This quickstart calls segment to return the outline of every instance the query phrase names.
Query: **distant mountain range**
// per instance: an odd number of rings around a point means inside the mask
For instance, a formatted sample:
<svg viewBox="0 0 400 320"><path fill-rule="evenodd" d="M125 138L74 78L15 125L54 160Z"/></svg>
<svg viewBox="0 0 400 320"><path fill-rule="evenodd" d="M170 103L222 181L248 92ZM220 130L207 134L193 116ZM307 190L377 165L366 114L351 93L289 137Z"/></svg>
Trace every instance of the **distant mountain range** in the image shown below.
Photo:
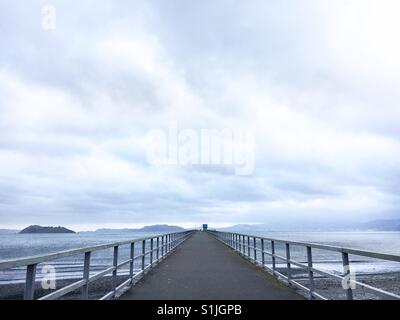
<svg viewBox="0 0 400 320"><path fill-rule="evenodd" d="M24 229L19 232L21 234L41 234L45 233L46 234L51 233L49 234L58 233L75 233L75 232L64 227L59 226L57 227L42 226L36 225L32 225Z"/></svg>
<svg viewBox="0 0 400 320"><path fill-rule="evenodd" d="M178 226L162 224L155 225L145 226L141 228L132 229L128 228L122 229L102 228L95 231L84 231L80 233L90 232L102 234L128 233L137 232L155 232L159 233L176 232L185 231L186 229ZM75 233L75 231L70 230L64 227L45 227L37 225L32 225L22 230L4 229L0 229L0 234L16 234L18 233L23 234L46 233Z"/></svg>
<svg viewBox="0 0 400 320"><path fill-rule="evenodd" d="M279 225L275 224L238 224L223 228L217 228L217 230L224 231L238 231L246 233L246 232L263 231L400 231L400 219L385 220L376 220L363 223L318 223L306 222L302 224L298 223L288 224L283 223ZM151 225L140 228L132 229L128 228L122 229L118 229L104 228L89 232L101 234L129 233L138 232L156 233L177 232L183 231L187 229L173 225L160 224L158 225ZM76 232L63 227L52 227L30 226L22 230L4 229L0 229L0 234L33 233L74 233Z"/></svg>
<svg viewBox="0 0 400 320"><path fill-rule="evenodd" d="M141 228L133 229L127 229L129 228L121 229L111 229L107 228L99 229L93 232L98 233L102 233L104 234L109 233L122 232L126 233L137 232L178 232L186 230L182 227L170 225L161 224L159 225L155 225L145 226Z"/></svg>
<svg viewBox="0 0 400 320"><path fill-rule="evenodd" d="M376 220L363 223L329 223L305 223L283 224L279 225L273 224L239 224L223 228L217 228L217 230L230 232L231 231L249 232L260 231L400 231L400 219L394 219L390 220Z"/></svg>
<svg viewBox="0 0 400 320"><path fill-rule="evenodd" d="M400 219L398 220L377 220L361 224L361 228L365 230L389 231L400 231Z"/></svg>

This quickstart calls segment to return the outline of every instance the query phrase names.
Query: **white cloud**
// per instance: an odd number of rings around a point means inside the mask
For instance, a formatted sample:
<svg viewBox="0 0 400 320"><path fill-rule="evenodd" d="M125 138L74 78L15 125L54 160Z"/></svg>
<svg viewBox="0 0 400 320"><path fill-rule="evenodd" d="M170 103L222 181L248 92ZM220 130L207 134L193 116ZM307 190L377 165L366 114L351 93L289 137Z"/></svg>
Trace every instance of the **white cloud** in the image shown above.
<svg viewBox="0 0 400 320"><path fill-rule="evenodd" d="M0 53L0 226L34 223L80 225L135 225L166 222L186 224L207 222L218 224L242 222L263 222L269 219L315 218L366 219L397 216L399 207L398 187L400 154L398 120L400 116L399 71L399 44L395 41L400 25L396 16L399 6L396 1L343 1L313 0L257 3L239 2L234 6L227 0L218 5L210 1L187 5L172 0L167 5L157 2L123 2L126 11L116 4L69 6L61 0L57 6L57 28L51 35L41 30L35 13L39 3L30 3L23 11L19 2L2 5L0 16L5 26L0 33L4 49ZM166 128L174 120L180 128L207 129L253 129L256 134L256 166L253 176L237 178L229 168L211 167L152 167L146 161L146 133L155 128ZM21 28L12 28L16 20Z"/></svg>

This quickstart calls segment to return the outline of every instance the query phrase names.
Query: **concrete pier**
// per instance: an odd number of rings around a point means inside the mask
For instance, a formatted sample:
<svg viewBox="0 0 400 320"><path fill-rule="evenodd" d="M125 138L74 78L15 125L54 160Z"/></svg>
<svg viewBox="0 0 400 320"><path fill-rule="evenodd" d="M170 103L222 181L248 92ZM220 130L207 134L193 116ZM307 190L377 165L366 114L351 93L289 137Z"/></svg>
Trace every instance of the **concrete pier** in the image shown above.
<svg viewBox="0 0 400 320"><path fill-rule="evenodd" d="M303 297L233 251L206 232L196 232L161 263L148 272L146 276L119 298L126 300L164 299L169 300L221 300L225 299L240 300L301 300Z"/></svg>

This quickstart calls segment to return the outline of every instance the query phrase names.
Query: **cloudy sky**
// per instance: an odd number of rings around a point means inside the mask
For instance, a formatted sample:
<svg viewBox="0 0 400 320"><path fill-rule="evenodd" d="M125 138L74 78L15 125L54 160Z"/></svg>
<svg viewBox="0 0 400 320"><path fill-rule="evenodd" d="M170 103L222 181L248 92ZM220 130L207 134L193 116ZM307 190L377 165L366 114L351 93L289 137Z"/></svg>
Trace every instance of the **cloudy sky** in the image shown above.
<svg viewBox="0 0 400 320"><path fill-rule="evenodd" d="M30 224L61 225L83 230L105 227L131 227L157 223L165 223L192 226L205 222L217 226L239 223L277 223L355 221L400 217L400 43L398 39L400 27L400 3L396 0L260 0L244 1L112 0L50 1L0 0L0 228L20 228ZM255 160L252 174L244 176L236 175L233 167L222 165L152 165L146 159L148 133L156 128L167 129L170 123L176 123L179 128L253 130L255 139ZM49 8L55 10L54 28L49 28Z"/></svg>

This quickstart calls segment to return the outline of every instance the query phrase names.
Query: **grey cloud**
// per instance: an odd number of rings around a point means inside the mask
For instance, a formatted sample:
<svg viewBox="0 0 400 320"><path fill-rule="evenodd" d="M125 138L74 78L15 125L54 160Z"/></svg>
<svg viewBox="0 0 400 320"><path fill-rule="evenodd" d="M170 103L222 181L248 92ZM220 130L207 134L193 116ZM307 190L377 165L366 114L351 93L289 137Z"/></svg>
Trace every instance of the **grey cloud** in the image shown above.
<svg viewBox="0 0 400 320"><path fill-rule="evenodd" d="M374 36L382 46L378 51L363 41L363 34L359 34L359 46L354 45L351 37L359 31L349 24L349 40L336 25L343 13L366 10L363 1L355 1L355 7L327 1L204 1L131 1L103 2L88 0L73 5L68 1L54 1L57 12L57 29L48 33L41 29L41 1L0 2L0 179L0 226L18 226L29 223L97 224L179 222L187 224L207 220L211 223L262 222L269 219L284 222L294 216L327 219L322 212L346 219L398 216L399 200L397 194L400 133L398 124L400 96L398 92L399 69L393 44L384 41L392 31L383 23ZM146 161L144 136L154 128L166 128L172 120L184 128L232 128L253 127L256 133L256 165L254 173L247 177L234 176L234 168L225 166L152 167ZM374 32L372 23L366 26L365 34ZM107 48L100 45L109 40Z"/></svg>

